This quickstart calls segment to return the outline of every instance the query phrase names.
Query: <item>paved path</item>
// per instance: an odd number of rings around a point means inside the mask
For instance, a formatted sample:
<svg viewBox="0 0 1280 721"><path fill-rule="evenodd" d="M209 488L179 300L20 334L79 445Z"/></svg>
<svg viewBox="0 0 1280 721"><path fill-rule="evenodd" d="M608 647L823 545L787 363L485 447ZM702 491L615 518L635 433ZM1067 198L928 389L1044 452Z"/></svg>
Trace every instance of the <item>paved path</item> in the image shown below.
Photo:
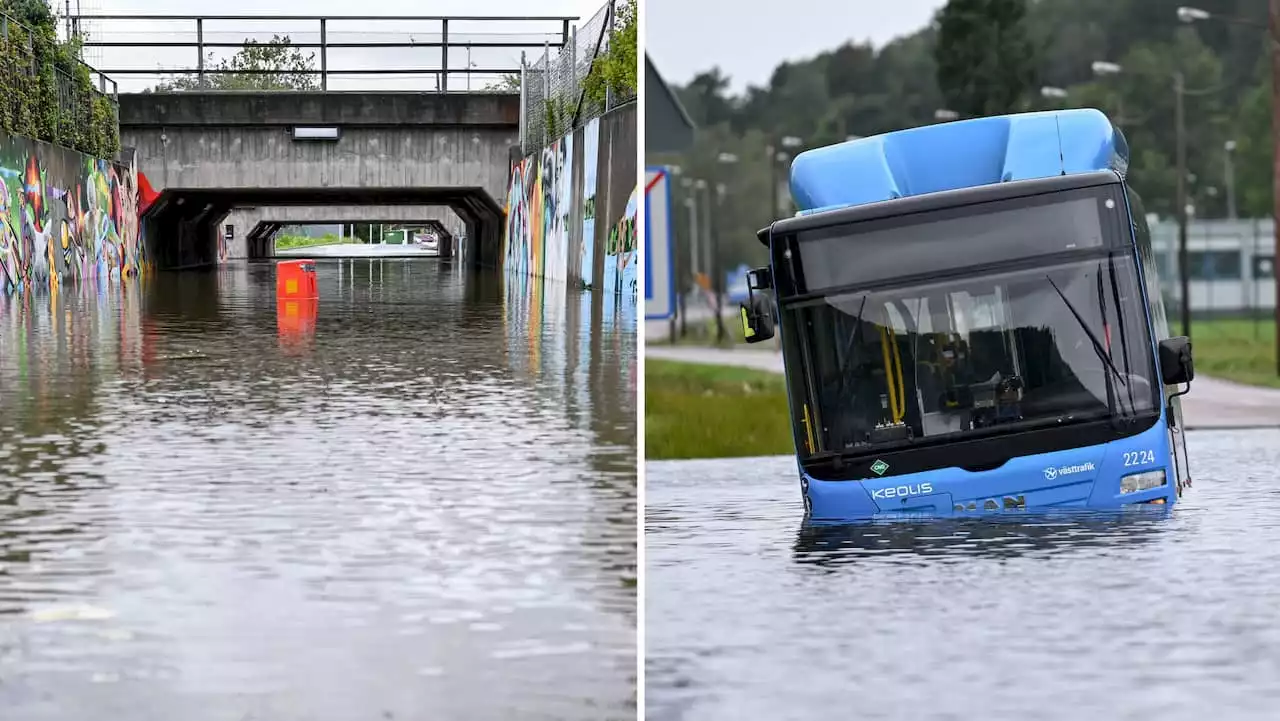
<svg viewBox="0 0 1280 721"><path fill-rule="evenodd" d="M363 257L436 257L437 251L429 251L417 245L401 244L363 244L351 243L343 244L322 245L276 250L275 256L281 258L338 257L342 258Z"/></svg>
<svg viewBox="0 0 1280 721"><path fill-rule="evenodd" d="M1183 397L1183 408L1188 429L1216 429L1262 427L1280 427L1280 389L1264 388L1239 384L1199 374L1192 384L1190 393ZM783 366L780 352L775 350L734 349L688 346L651 346L646 348L645 355L649 358L697 363L746 367L765 371L782 372Z"/></svg>

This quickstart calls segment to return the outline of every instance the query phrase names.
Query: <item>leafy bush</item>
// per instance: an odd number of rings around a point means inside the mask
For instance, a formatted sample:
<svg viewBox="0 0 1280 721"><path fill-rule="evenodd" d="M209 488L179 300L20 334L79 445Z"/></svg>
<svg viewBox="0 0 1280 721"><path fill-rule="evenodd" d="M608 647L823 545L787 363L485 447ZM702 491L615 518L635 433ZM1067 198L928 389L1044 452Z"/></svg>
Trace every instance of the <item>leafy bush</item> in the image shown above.
<svg viewBox="0 0 1280 721"><path fill-rule="evenodd" d="M91 69L81 61L81 38L77 36L61 43L57 38L56 19L44 0L0 0L0 21L3 25L0 43L0 124L6 132L62 145L99 158L111 158L119 149L119 131L115 102L95 89Z"/></svg>
<svg viewBox="0 0 1280 721"><path fill-rule="evenodd" d="M626 97L633 96L638 89L637 18L635 0L625 0L615 6L614 28L606 51L597 57L584 81L584 91L587 101L604 108L607 93Z"/></svg>

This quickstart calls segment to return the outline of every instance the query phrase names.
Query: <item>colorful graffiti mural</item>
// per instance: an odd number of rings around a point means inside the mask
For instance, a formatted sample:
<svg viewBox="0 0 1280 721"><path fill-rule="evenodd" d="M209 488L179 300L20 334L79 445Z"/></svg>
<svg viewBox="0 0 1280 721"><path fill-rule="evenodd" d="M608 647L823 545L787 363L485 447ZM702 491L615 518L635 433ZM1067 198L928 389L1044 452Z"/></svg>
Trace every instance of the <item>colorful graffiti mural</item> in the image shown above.
<svg viewBox="0 0 1280 721"><path fill-rule="evenodd" d="M0 133L0 290L9 293L43 288L56 290L60 284L101 279L116 279L141 274L147 266L139 231L137 168L125 166L45 143Z"/></svg>
<svg viewBox="0 0 1280 721"><path fill-rule="evenodd" d="M638 291L638 280L636 272L636 226L638 207L638 186L632 192L626 205L623 217L610 228L605 248L605 256L603 288L616 294L635 296Z"/></svg>
<svg viewBox="0 0 1280 721"><path fill-rule="evenodd" d="M569 279L569 239L571 211L573 139L571 134L551 144L536 157L532 156L523 159L513 167L508 196L508 219L505 237L504 267L518 274L564 281Z"/></svg>
<svg viewBox="0 0 1280 721"><path fill-rule="evenodd" d="M504 268L511 275L559 280L620 293L635 289L635 251L634 232L636 208L635 138L634 116L596 118L537 153L515 162L511 171L507 202L507 221L504 237ZM628 202L626 192L632 191Z"/></svg>
<svg viewBox="0 0 1280 721"><path fill-rule="evenodd" d="M533 275L535 267L532 258L538 255L536 248L540 243L540 234L535 231L541 224L535 205L540 195L536 190L536 165L531 158L526 158L513 166L509 185L507 205L507 222L504 234L504 268L511 274L522 277Z"/></svg>
<svg viewBox="0 0 1280 721"><path fill-rule="evenodd" d="M599 119L593 119L583 128L583 207L582 211L583 221L579 252L581 260L580 275L583 284L589 287L594 285L594 250L599 141Z"/></svg>

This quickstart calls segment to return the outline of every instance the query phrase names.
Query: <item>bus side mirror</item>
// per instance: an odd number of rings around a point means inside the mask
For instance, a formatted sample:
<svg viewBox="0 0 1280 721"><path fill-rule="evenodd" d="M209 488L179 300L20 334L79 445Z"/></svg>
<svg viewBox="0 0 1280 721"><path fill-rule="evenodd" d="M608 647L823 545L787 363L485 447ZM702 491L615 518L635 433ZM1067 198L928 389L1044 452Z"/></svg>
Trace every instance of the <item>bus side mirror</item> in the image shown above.
<svg viewBox="0 0 1280 721"><path fill-rule="evenodd" d="M1189 338L1184 336L1178 336L1159 341L1159 364L1163 384L1170 385L1189 384L1194 378L1194 367L1191 342Z"/></svg>
<svg viewBox="0 0 1280 721"><path fill-rule="evenodd" d="M740 305L740 314L743 327L744 340L748 343L756 343L769 340L774 336L773 316L766 296L758 295L754 291L773 288L772 271L767 266L748 271L747 276L748 298L746 303Z"/></svg>
<svg viewBox="0 0 1280 721"><path fill-rule="evenodd" d="M743 328L744 340L748 343L756 343L769 340L774 337L775 332L772 315L767 301L763 296L752 296L748 302L740 305L740 312Z"/></svg>

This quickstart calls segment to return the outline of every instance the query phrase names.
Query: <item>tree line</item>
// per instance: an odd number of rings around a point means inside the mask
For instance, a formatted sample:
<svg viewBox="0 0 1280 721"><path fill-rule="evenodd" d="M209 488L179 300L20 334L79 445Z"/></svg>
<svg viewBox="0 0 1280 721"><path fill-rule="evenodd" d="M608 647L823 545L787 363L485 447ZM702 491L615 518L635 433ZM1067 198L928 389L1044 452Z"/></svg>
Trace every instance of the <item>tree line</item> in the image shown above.
<svg viewBox="0 0 1280 721"><path fill-rule="evenodd" d="M777 214L770 209L771 171L784 176L787 170L771 165L766 149L780 150L784 138L800 138L802 149L934 122L941 108L967 117L1065 107L1094 107L1106 112L1123 131L1132 150L1130 176L1151 213L1173 216L1176 181L1174 73L1181 72L1186 90L1188 194L1198 217L1223 217L1227 211L1227 167L1233 166L1236 205L1240 217L1268 217L1272 214L1269 40L1265 31L1267 4L1251 0L950 0L926 27L879 47L853 40L804 60L779 64L766 84L731 94L728 75L715 66L675 89L698 128L694 148L679 155L649 157L650 162L679 165L683 176L723 182L727 188L716 214L722 269L763 261L763 250L753 235ZM1190 2L1216 16L1240 18L1257 26L1211 20L1180 22L1177 8ZM683 208L677 208L676 228L689 227Z"/></svg>

